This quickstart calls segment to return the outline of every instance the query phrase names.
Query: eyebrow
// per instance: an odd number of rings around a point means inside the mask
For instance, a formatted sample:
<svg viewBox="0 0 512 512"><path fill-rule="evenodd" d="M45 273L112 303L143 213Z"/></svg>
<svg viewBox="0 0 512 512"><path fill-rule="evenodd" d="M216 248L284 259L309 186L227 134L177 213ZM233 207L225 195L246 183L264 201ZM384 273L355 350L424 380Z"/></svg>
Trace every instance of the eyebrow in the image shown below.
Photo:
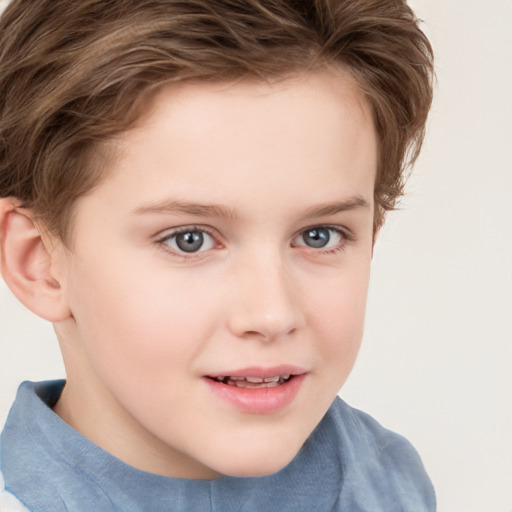
<svg viewBox="0 0 512 512"><path fill-rule="evenodd" d="M313 218L332 215L342 212L349 211L361 208L366 209L370 207L370 204L361 196L353 196L341 201L316 205L305 210L303 216L305 218Z"/></svg>
<svg viewBox="0 0 512 512"><path fill-rule="evenodd" d="M138 215L147 214L182 214L203 217L216 217L234 219L238 216L236 209L226 207L222 205L194 203L191 202L177 201L166 201L159 203L152 203L136 208L133 213Z"/></svg>
<svg viewBox="0 0 512 512"><path fill-rule="evenodd" d="M174 200L152 203L140 206L132 212L137 215L152 214L182 214L202 217L227 218L233 220L239 217L237 208L229 208L225 206L216 204L205 204ZM361 208L369 208L369 204L362 196L354 196L341 201L326 203L307 208L300 216L304 218L314 218L336 214L342 212L349 211Z"/></svg>

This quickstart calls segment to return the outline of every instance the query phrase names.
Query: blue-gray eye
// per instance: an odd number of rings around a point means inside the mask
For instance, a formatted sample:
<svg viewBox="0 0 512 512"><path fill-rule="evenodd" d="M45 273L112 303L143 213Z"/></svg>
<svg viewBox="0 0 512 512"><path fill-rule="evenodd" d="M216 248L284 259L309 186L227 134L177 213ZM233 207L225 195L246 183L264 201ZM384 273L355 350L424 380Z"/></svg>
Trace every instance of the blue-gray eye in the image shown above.
<svg viewBox="0 0 512 512"><path fill-rule="evenodd" d="M299 236L292 243L293 246L305 246L316 249L330 248L339 245L342 241L344 237L342 232L338 229L330 227L314 227L301 232Z"/></svg>
<svg viewBox="0 0 512 512"><path fill-rule="evenodd" d="M189 229L191 230L186 230L166 236L161 242L178 252L193 253L204 251L213 248L215 244L213 237L205 231L198 229Z"/></svg>
<svg viewBox="0 0 512 512"><path fill-rule="evenodd" d="M315 228L306 231L301 235L306 245L313 248L322 248L326 246L329 242L331 237L328 229L322 228Z"/></svg>
<svg viewBox="0 0 512 512"><path fill-rule="evenodd" d="M204 238L202 232L188 232L176 235L176 244L179 249L185 252L196 252L201 249L204 242Z"/></svg>

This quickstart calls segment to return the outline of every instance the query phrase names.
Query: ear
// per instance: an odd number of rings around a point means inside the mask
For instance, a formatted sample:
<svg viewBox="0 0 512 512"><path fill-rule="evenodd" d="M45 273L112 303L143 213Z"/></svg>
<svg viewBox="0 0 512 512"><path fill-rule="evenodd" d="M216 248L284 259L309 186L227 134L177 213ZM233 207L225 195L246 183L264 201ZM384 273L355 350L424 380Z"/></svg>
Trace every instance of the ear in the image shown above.
<svg viewBox="0 0 512 512"><path fill-rule="evenodd" d="M20 207L18 202L11 198L0 199L0 265L3 278L16 297L28 308L39 316L52 322L58 322L67 318L71 315L61 285L54 275L54 248L50 246L49 239L44 240L32 218L31 211Z"/></svg>

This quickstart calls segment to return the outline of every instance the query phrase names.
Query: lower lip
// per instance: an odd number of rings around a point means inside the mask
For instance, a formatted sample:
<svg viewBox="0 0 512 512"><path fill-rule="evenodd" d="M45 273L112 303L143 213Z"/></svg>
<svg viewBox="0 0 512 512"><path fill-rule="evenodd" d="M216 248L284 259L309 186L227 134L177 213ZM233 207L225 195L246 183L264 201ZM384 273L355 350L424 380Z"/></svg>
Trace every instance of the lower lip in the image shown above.
<svg viewBox="0 0 512 512"><path fill-rule="evenodd" d="M302 384L307 374L294 375L290 380L276 387L260 388L244 388L225 384L206 377L204 378L212 390L216 395L236 408L244 412L256 414L268 414L276 412L282 409L292 402L299 391Z"/></svg>

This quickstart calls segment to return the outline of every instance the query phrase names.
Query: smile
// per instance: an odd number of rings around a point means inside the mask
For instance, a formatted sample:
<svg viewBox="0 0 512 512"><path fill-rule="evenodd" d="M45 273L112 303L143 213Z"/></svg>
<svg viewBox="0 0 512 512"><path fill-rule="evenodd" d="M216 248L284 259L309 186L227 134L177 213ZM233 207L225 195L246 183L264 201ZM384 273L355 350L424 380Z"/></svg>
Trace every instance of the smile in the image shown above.
<svg viewBox="0 0 512 512"><path fill-rule="evenodd" d="M272 377L261 378L257 377L220 376L215 377L215 380L227 385L250 389L270 388L280 386L289 380L292 377L289 373L284 375L279 375Z"/></svg>
<svg viewBox="0 0 512 512"><path fill-rule="evenodd" d="M265 369L255 368L221 374L205 376L204 380L215 397L223 403L240 411L253 414L269 414L282 410L292 403L299 392L308 374L305 369L285 365L284 366Z"/></svg>

